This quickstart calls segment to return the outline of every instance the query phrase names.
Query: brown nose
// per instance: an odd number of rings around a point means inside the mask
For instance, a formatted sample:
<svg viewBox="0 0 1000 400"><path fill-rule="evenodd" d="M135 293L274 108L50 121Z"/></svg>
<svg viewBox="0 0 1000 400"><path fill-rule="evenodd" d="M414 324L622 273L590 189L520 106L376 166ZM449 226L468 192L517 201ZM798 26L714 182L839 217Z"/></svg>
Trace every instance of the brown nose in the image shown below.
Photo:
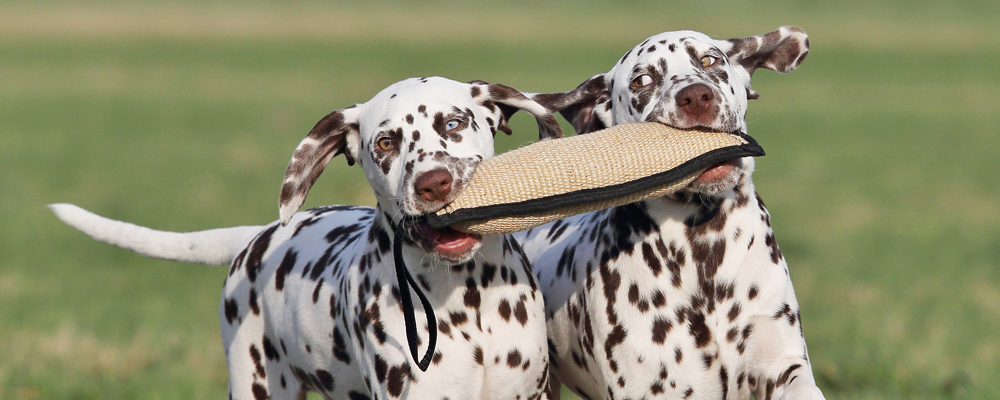
<svg viewBox="0 0 1000 400"><path fill-rule="evenodd" d="M707 123L714 119L716 111L714 105L715 98L712 89L704 84L693 84L683 89L675 96L675 100L677 107L683 111L688 117L696 121Z"/></svg>
<svg viewBox="0 0 1000 400"><path fill-rule="evenodd" d="M414 188L417 196L427 201L445 201L452 189L453 176L447 170L443 169L435 169L422 174L421 176L417 178L414 184Z"/></svg>

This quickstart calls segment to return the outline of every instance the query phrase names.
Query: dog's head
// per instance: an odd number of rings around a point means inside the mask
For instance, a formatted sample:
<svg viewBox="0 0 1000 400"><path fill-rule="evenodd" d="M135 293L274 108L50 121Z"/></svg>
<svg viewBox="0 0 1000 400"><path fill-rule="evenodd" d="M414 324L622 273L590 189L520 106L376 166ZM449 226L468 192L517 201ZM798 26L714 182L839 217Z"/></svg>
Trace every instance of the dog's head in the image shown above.
<svg viewBox="0 0 1000 400"><path fill-rule="evenodd" d="M303 202L310 188L333 156L344 154L349 164L360 163L375 194L380 207L394 227L401 229L406 237L429 252L450 261L464 261L471 257L479 245L481 237L448 229L435 231L415 217L439 210L454 199L465 186L478 164L494 155L494 138L498 130L510 134L508 119L519 109L533 114L538 122L540 139L562 136L556 119L543 107L511 87L478 81L462 83L439 77L408 79L391 85L365 103L331 113L319 121L297 148L288 166L280 196L280 212L282 223L286 223Z"/></svg>
<svg viewBox="0 0 1000 400"><path fill-rule="evenodd" d="M799 28L786 26L764 35L726 40L715 40L702 33L690 31L665 32L651 37L627 52L610 71L592 77L570 92L534 95L534 98L551 110L560 112L579 133L586 133L625 123L644 122L657 122L678 128L705 128L723 132L746 131L745 116L749 99L756 99L760 95L750 88L751 76L758 67L786 73L796 69L807 55L809 48L808 36ZM742 179L748 179L754 161L750 157L718 165L709 169L689 187L689 191L713 195L732 189Z"/></svg>

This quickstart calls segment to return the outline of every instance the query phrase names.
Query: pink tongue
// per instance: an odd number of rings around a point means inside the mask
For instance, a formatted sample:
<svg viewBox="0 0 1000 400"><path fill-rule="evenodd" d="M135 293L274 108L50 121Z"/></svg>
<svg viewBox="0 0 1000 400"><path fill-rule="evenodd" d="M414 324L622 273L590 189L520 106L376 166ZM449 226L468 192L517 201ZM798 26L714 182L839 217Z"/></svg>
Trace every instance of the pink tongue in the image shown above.
<svg viewBox="0 0 1000 400"><path fill-rule="evenodd" d="M448 230L447 233L439 231L436 241L443 244L468 238L472 236L472 235L468 233L455 230Z"/></svg>
<svg viewBox="0 0 1000 400"><path fill-rule="evenodd" d="M435 252L444 256L452 258L460 258L466 255L479 241L478 235L470 234L449 229L444 232L439 233L433 240Z"/></svg>
<svg viewBox="0 0 1000 400"><path fill-rule="evenodd" d="M702 173L695 181L699 183L710 183L725 178L735 167L735 160L729 161L714 165Z"/></svg>
<svg viewBox="0 0 1000 400"><path fill-rule="evenodd" d="M442 230L436 230L432 229L428 226L424 225L424 234L438 251L442 251L446 253L462 253L470 246L474 245L478 240L478 235L447 228Z"/></svg>

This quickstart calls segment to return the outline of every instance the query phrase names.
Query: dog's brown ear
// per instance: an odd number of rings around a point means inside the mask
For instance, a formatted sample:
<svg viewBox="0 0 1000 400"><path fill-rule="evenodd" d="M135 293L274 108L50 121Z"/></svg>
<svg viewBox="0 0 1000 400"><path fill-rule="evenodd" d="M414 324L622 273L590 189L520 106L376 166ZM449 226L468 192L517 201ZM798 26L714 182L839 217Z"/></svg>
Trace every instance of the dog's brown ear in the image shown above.
<svg viewBox="0 0 1000 400"><path fill-rule="evenodd" d="M562 137L562 130L554 116L545 107L514 88L500 84L491 84L481 81L474 81L469 83L477 86L473 90L473 98L481 105L489 109L495 106L499 108L502 114L502 120L498 121L497 128L510 136L512 132L508 124L509 119L519 110L523 110L535 116L539 131L539 140Z"/></svg>
<svg viewBox="0 0 1000 400"><path fill-rule="evenodd" d="M358 156L360 133L359 129L360 107L355 106L342 110L334 111L321 119L300 143L294 152L287 169L282 186L279 201L279 212L282 225L286 225L293 215L302 205L311 187L322 172L332 157L344 153L349 165L353 165Z"/></svg>
<svg viewBox="0 0 1000 400"><path fill-rule="evenodd" d="M764 68L783 73L787 73L796 69L802 62L809 52L809 37L802 29L792 26L784 26L772 32L761 35L720 41L720 47L725 51L730 62L734 64L739 64L748 72L746 76L748 99L757 99L760 95L750 88L750 79L757 68Z"/></svg>
<svg viewBox="0 0 1000 400"><path fill-rule="evenodd" d="M610 116L610 89L608 84L609 76L605 74L598 74L584 82L570 92L540 94L532 95L533 99L552 111L558 111L574 128L578 134L582 134L604 129L611 125Z"/></svg>

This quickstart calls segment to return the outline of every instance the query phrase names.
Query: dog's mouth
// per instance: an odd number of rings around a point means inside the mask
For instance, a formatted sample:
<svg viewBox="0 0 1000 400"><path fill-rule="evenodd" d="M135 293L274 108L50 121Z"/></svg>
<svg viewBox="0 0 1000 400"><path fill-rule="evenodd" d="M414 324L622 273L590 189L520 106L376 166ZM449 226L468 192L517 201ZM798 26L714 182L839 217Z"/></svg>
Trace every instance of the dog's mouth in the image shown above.
<svg viewBox="0 0 1000 400"><path fill-rule="evenodd" d="M691 192L710 195L715 195L732 189L738 184L739 180L743 173L743 163L741 159L733 159L718 163L706 169L693 181L687 186L686 190ZM702 125L684 128L679 127L659 121L650 121L660 123L667 126L678 129L703 129L717 132L730 133L728 132L719 130L714 127L702 126Z"/></svg>
<svg viewBox="0 0 1000 400"><path fill-rule="evenodd" d="M738 184L743 172L743 166L740 158L719 163L712 166L703 171L697 178L688 185L687 191L697 193L708 195L717 195L734 188Z"/></svg>
<svg viewBox="0 0 1000 400"><path fill-rule="evenodd" d="M433 228L428 224L425 215L408 215L404 216L397 227L410 242L419 246L426 252L440 257L451 262L467 262L477 250L483 239L482 235L455 230L451 226L438 229ZM432 214L443 206L431 211Z"/></svg>
<svg viewBox="0 0 1000 400"><path fill-rule="evenodd" d="M456 261L464 261L474 252L482 241L481 235L459 231L449 227L438 229L433 229L425 221L419 221L417 225L418 234L422 245L425 249L446 259Z"/></svg>
<svg viewBox="0 0 1000 400"><path fill-rule="evenodd" d="M693 186L710 185L725 182L733 179L733 174L737 176L742 173L742 162L738 159L733 159L716 164L703 172L689 185Z"/></svg>

